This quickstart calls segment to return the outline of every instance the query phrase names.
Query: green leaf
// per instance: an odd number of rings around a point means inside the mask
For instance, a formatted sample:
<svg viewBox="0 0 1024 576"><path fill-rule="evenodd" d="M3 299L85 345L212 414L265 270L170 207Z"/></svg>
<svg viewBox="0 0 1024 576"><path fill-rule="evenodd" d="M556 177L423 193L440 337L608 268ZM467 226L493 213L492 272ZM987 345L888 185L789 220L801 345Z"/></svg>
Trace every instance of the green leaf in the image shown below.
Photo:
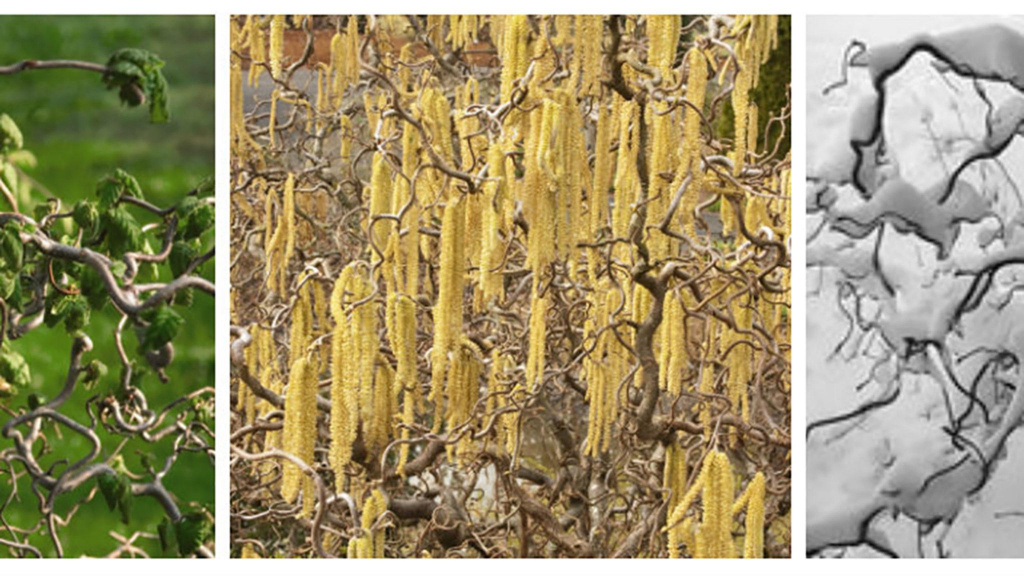
<svg viewBox="0 0 1024 576"><path fill-rule="evenodd" d="M158 525L158 531L162 552L168 552L173 543L174 531L173 526L169 518L164 517Z"/></svg>
<svg viewBox="0 0 1024 576"><path fill-rule="evenodd" d="M36 156L30 151L22 149L8 153L6 157L9 162L23 169L29 169L37 167L38 162Z"/></svg>
<svg viewBox="0 0 1024 576"><path fill-rule="evenodd" d="M130 481L124 474L115 471L103 474L98 476L97 481L101 492L108 507L112 511L120 506L122 501L126 498L130 499Z"/></svg>
<svg viewBox="0 0 1024 576"><path fill-rule="evenodd" d="M191 242L177 241L173 243L168 259L169 266L172 273L175 278L181 276L187 268L189 264L197 255L197 251Z"/></svg>
<svg viewBox="0 0 1024 576"><path fill-rule="evenodd" d="M15 122L5 113L0 113L0 154L4 155L22 148L24 142L22 133Z"/></svg>
<svg viewBox="0 0 1024 576"><path fill-rule="evenodd" d="M143 350L156 350L174 339L184 321L182 317L169 306L162 305L153 310L143 314L143 318L150 323L145 330L145 335L141 344Z"/></svg>
<svg viewBox="0 0 1024 576"><path fill-rule="evenodd" d="M97 183L96 190L97 196L99 200L99 209L105 211L118 202L122 196L129 196L141 199L143 198L143 192L136 178L122 169L118 168L112 173L105 176Z"/></svg>
<svg viewBox="0 0 1024 576"><path fill-rule="evenodd" d="M118 259L126 253L139 250L142 246L142 232L138 221L122 206L115 206L104 213L103 222L107 235L106 240L108 249L113 257Z"/></svg>
<svg viewBox="0 0 1024 576"><path fill-rule="evenodd" d="M135 48L124 48L113 53L107 63L107 69L102 78L108 89L117 89L122 103L132 107L142 104L141 92L148 104L151 121L155 123L163 123L168 121L170 116L169 110L166 80L161 70L165 63L152 52Z"/></svg>
<svg viewBox="0 0 1024 576"><path fill-rule="evenodd" d="M204 203L189 214L184 223L182 229L182 238L188 240L197 238L215 225L215 208L210 204Z"/></svg>
<svg viewBox="0 0 1024 576"><path fill-rule="evenodd" d="M90 307L95 310L100 310L105 306L108 300L108 294L104 284L99 274L90 266L85 266L79 278L81 286L81 293L87 300Z"/></svg>
<svg viewBox="0 0 1024 576"><path fill-rule="evenodd" d="M175 535L178 542L179 553L183 556L189 556L213 536L213 525L205 513L199 512L193 512L183 516L175 525Z"/></svg>
<svg viewBox="0 0 1024 576"><path fill-rule="evenodd" d="M207 176L196 186L195 191L200 197L213 195L215 191L215 180L213 176Z"/></svg>
<svg viewBox="0 0 1024 576"><path fill-rule="evenodd" d="M18 232L18 226L13 222L8 222L0 233L0 270L20 271L23 265L24 247Z"/></svg>
<svg viewBox="0 0 1024 576"><path fill-rule="evenodd" d="M0 354L0 378L17 388L25 388L31 384L31 372L28 364L20 353L5 348Z"/></svg>
<svg viewBox="0 0 1024 576"><path fill-rule="evenodd" d="M194 299L194 292L193 288L189 287L176 291L173 301L174 305L188 308L192 306Z"/></svg>
<svg viewBox="0 0 1024 576"><path fill-rule="evenodd" d="M55 293L48 308L44 320L48 327L54 327L59 321L63 321L67 332L72 335L86 327L89 321L91 308L86 298L81 295L65 295Z"/></svg>
<svg viewBox="0 0 1024 576"><path fill-rule="evenodd" d="M14 292L19 280L17 272L9 271L0 271L0 299L7 301Z"/></svg>
<svg viewBox="0 0 1024 576"><path fill-rule="evenodd" d="M108 374L108 368L104 363L97 359L92 359L85 367L83 371L84 373L82 381L83 386L87 389L89 389Z"/></svg>
<svg viewBox="0 0 1024 576"><path fill-rule="evenodd" d="M82 199L74 207L72 216L74 221L85 233L87 237L91 237L95 232L95 228L99 220L99 212L95 204L87 200Z"/></svg>

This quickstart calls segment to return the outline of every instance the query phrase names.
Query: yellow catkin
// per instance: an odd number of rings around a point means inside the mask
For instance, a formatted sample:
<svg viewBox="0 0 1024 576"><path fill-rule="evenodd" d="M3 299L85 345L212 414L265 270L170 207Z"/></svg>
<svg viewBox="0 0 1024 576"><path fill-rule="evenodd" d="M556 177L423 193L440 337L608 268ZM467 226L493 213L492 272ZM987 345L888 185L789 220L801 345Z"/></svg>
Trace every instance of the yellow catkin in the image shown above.
<svg viewBox="0 0 1024 576"><path fill-rule="evenodd" d="M702 496L704 508L702 522L697 534L703 541L701 557L710 558L734 558L736 553L732 538L733 477L731 466L727 456L723 452L714 451L706 457L712 459L711 467L704 479Z"/></svg>
<svg viewBox="0 0 1024 576"><path fill-rule="evenodd" d="M686 233L691 237L696 236L696 228L694 211L698 203L703 180L703 172L701 164L701 117L696 110L688 107L685 112L684 117L682 159L677 179L683 178L688 174L693 176L681 203L680 218ZM701 50L693 47L687 56L688 70L686 93L687 100L693 104L694 108L703 109L706 91L707 71L707 61Z"/></svg>
<svg viewBox="0 0 1024 576"><path fill-rule="evenodd" d="M364 533L357 558L385 558L385 532L383 527L376 528L378 519L387 511L388 503L382 492L375 489L365 503L361 515L361 527Z"/></svg>
<svg viewBox="0 0 1024 576"><path fill-rule="evenodd" d="M661 357L659 363L659 383L662 389L674 395L678 395L682 389L683 370L686 360L685 332L683 323L685 319L680 295L675 292L671 292L665 296L665 310L662 337Z"/></svg>
<svg viewBox="0 0 1024 576"><path fill-rule="evenodd" d="M762 473L758 472L748 486L749 499L746 508L744 551L743 558L764 558L764 511L765 489L765 479Z"/></svg>
<svg viewBox="0 0 1024 576"><path fill-rule="evenodd" d="M332 408L330 429L331 433L330 460L334 471L338 492L343 489L344 468L351 459L351 443L354 438L347 402L348 396L346 389L349 380L345 377L349 331L343 303L346 299L345 293L352 273L352 267L348 266L343 272L334 285L330 302L331 314L334 320L331 348L331 369L332 373L331 394L331 404Z"/></svg>
<svg viewBox="0 0 1024 576"><path fill-rule="evenodd" d="M289 363L294 363L298 359L305 356L311 340L310 336L312 331L313 315L312 304L310 296L310 282L305 282L299 290L295 304L292 311L292 320L289 344L290 350Z"/></svg>
<svg viewBox="0 0 1024 576"><path fill-rule="evenodd" d="M258 87L262 66L267 64L267 58L266 33L257 16L248 16L247 24L250 30L249 54L250 64L248 79L249 86Z"/></svg>
<svg viewBox="0 0 1024 576"><path fill-rule="evenodd" d="M624 238L628 236L628 227L632 212L632 205L635 200L639 178L637 172L636 151L631 140L631 131L634 121L637 117L637 105L632 101L627 101L622 103L620 107L619 126L619 137L614 182L614 202L612 219L613 235L618 238Z"/></svg>
<svg viewBox="0 0 1024 576"><path fill-rule="evenodd" d="M467 423L479 398L479 381L482 370L482 363L480 359L480 349L470 340L464 337L460 344L454 352L446 391L448 398L447 417L448 429L453 430ZM449 453L455 463L460 455L465 453L469 449L471 440L469 435L464 435L456 445L449 445Z"/></svg>
<svg viewBox="0 0 1024 576"><path fill-rule="evenodd" d="M372 398L365 421L364 430L367 446L371 451L378 452L387 445L391 437L392 422L396 412L394 398L395 372L388 362L382 356L378 355L373 371Z"/></svg>
<svg viewBox="0 0 1024 576"><path fill-rule="evenodd" d="M504 297L504 281L502 272L499 268L503 259L504 247L502 243L504 205L506 201L504 163L504 153L502 147L495 142L488 151L488 180L484 186L484 195L481 210L482 243L480 261L482 293L485 305L495 300L501 301Z"/></svg>
<svg viewBox="0 0 1024 576"><path fill-rule="evenodd" d="M332 105L336 108L340 106L345 88L343 74L345 65L344 38L340 31L332 35L330 46L330 59L328 81Z"/></svg>
<svg viewBox="0 0 1024 576"><path fill-rule="evenodd" d="M438 297L434 312L434 338L431 358L432 366L431 389L429 399L435 403L435 413L439 416L441 404L444 379L448 365L448 358L461 338L465 255L465 202L459 197L445 206L441 235L441 248ZM436 417L434 425L436 431L440 428L440 419Z"/></svg>
<svg viewBox="0 0 1024 576"><path fill-rule="evenodd" d="M526 371L526 384L528 392L534 392L542 382L545 364L546 336L546 320L547 300L539 291L539 280L535 277L531 294L530 317L529 349Z"/></svg>
<svg viewBox="0 0 1024 576"><path fill-rule="evenodd" d="M684 496L687 472L686 453L673 438L672 442L666 447L665 460L663 471L663 487L669 494L667 511L674 511Z"/></svg>
<svg viewBox="0 0 1024 576"><path fill-rule="evenodd" d="M241 66L240 59L233 55L231 59L230 86L231 97L230 112L231 146L233 158L249 158L260 151L260 146L249 133L245 121L244 92L242 86Z"/></svg>
<svg viewBox="0 0 1024 576"><path fill-rule="evenodd" d="M605 419L610 415L605 405L609 398L609 390L614 395L614 383L610 382L610 371L606 362L610 332L599 333L599 329L607 323L609 311L606 305L607 300L597 290L593 294L593 313L589 315L584 326L584 342L593 342L593 348L584 360L584 364L588 385L585 399L589 407L587 440L586 447L587 455L597 458L600 454L604 443Z"/></svg>
<svg viewBox="0 0 1024 576"><path fill-rule="evenodd" d="M681 524L690 506L699 494L706 490L708 479L714 475L718 461L713 452L706 455L700 471L686 493L681 495L667 518L665 529L668 533L668 549L670 558L678 558L678 545L681 538L684 526ZM692 557L698 557L702 555L703 547L695 545L690 551ZM697 541L701 540L702 531L698 530ZM705 496L704 506L706 511L708 508L708 502Z"/></svg>
<svg viewBox="0 0 1024 576"><path fill-rule="evenodd" d="M529 64L528 48L529 21L527 15L518 14L510 17L504 37L503 44L501 82L501 102L507 102L511 96L514 82L524 75Z"/></svg>
<svg viewBox="0 0 1024 576"><path fill-rule="evenodd" d="M714 372L712 362L705 361L701 367L701 377L699 390L702 395L708 395L714 393ZM705 396L702 400L700 412L700 419L703 425L705 441L710 440L713 432L712 428L713 424L711 416L711 398Z"/></svg>
<svg viewBox="0 0 1024 576"><path fill-rule="evenodd" d="M353 134L350 116L346 115L342 115L339 122L340 152L339 157L342 168L348 168L351 162L351 157Z"/></svg>
<svg viewBox="0 0 1024 576"><path fill-rule="evenodd" d="M277 270L272 270L271 273L279 273L278 291L282 292L287 286L287 272L295 246L295 210L294 187L294 175L290 173L287 178L283 195L283 202L282 213L279 224L279 228L281 235L279 241L283 243L281 261L277 263Z"/></svg>
<svg viewBox="0 0 1024 576"><path fill-rule="evenodd" d="M574 58L576 74L579 78L579 96L597 96L600 91L600 78L602 63L601 47L603 34L603 16L597 15L576 15L576 41Z"/></svg>
<svg viewBox="0 0 1024 576"><path fill-rule="evenodd" d="M753 75L756 65L751 61L743 60L741 69L735 74L734 81L735 85L731 95L731 100L734 113L734 174L739 175L745 166L747 147L747 138L749 103L749 93L753 79Z"/></svg>
<svg viewBox="0 0 1024 576"><path fill-rule="evenodd" d="M351 459L353 444L357 438L359 423L359 396L368 363L364 358L365 354L364 319L359 316L367 309L372 310L368 304L363 304L360 309L352 310L352 304L365 298L368 290L366 282L362 281L359 262L353 262L344 269L335 284L330 301L331 315L334 319L331 354L331 443L329 457L335 476L337 490L342 490L345 476L345 468Z"/></svg>
<svg viewBox="0 0 1024 576"><path fill-rule="evenodd" d="M256 551L252 543L247 543L243 545L240 558L245 559L253 559L260 558L259 554Z"/></svg>
<svg viewBox="0 0 1024 576"><path fill-rule="evenodd" d="M360 40L358 28L358 18L355 14L348 17L345 38L345 52L344 85L349 86L358 83L359 79L360 65L361 58L360 51Z"/></svg>
<svg viewBox="0 0 1024 576"><path fill-rule="evenodd" d="M284 428L284 450L300 459L311 467L314 463L314 449L317 432L317 411L316 402L317 380L314 365L304 356L292 363L286 397ZM283 498L288 502L294 502L301 492L303 496L303 507L300 515L306 517L312 511L314 500L313 481L296 466L285 462L281 492Z"/></svg>
<svg viewBox="0 0 1024 576"><path fill-rule="evenodd" d="M271 17L270 28L269 62L272 76L275 80L281 78L282 70L282 62L284 55L284 35L285 15L275 15Z"/></svg>
<svg viewBox="0 0 1024 576"><path fill-rule="evenodd" d="M729 375L728 385L729 391L729 398L734 410L741 415L744 421L749 421L749 412L747 387L751 371L750 366L751 353L749 345L745 343L739 343L732 347L728 357ZM748 306L736 300L733 309L738 330L749 331L751 327L751 312ZM749 339L749 335L734 332L731 339L731 343Z"/></svg>
<svg viewBox="0 0 1024 576"><path fill-rule="evenodd" d="M602 227L608 226L608 194L610 186L611 173L610 150L611 128L610 108L602 103L599 106L594 148L595 152L593 175L593 187L589 204L591 229L595 235Z"/></svg>
<svg viewBox="0 0 1024 576"><path fill-rule="evenodd" d="M414 410L418 388L417 367L415 302L407 296L392 292L389 296L389 308L393 311L388 329L389 341L397 361L396 372L396 385L402 394L402 422L408 426L414 423L415 414ZM409 456L409 443L404 443L399 447L398 474L404 474L404 468ZM402 440L408 440L411 432L407 428L402 430L401 436Z"/></svg>
<svg viewBox="0 0 1024 576"><path fill-rule="evenodd" d="M393 220L375 218L391 212L391 201L392 189L391 170L382 153L378 151L374 153L371 172L369 212L368 212L366 228L370 241L375 248L373 252L373 262L379 261L387 245L387 241L393 227Z"/></svg>
<svg viewBox="0 0 1024 576"><path fill-rule="evenodd" d="M758 106L754 103L750 103L748 107L747 149L752 154L756 154L758 146L759 127Z"/></svg>

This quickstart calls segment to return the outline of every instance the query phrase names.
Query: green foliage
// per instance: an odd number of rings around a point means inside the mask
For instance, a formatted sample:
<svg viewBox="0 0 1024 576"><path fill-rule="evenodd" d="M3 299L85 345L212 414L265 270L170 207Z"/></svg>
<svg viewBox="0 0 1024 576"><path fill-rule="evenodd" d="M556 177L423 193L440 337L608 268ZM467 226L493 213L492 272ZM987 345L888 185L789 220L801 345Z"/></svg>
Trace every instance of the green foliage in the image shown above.
<svg viewBox="0 0 1024 576"><path fill-rule="evenodd" d="M177 237L188 241L199 237L215 225L215 211L213 205L195 195L189 195L175 208L180 221Z"/></svg>
<svg viewBox="0 0 1024 576"><path fill-rule="evenodd" d="M122 457L117 456L111 464L112 471L98 476L97 483L110 511L119 510L122 522L126 524L130 523L130 516L132 505L131 482L126 473Z"/></svg>
<svg viewBox="0 0 1024 576"><path fill-rule="evenodd" d="M19 236L19 226L13 221L9 221L0 232L0 271L18 271L23 267L24 247Z"/></svg>
<svg viewBox="0 0 1024 576"><path fill-rule="evenodd" d="M88 326L91 310L88 300L80 295L65 295L55 292L50 293L58 295L53 298L52 305L47 306L46 315L43 320L49 328L55 326L62 321L68 334L74 334Z"/></svg>
<svg viewBox="0 0 1024 576"><path fill-rule="evenodd" d="M73 220L83 231L86 237L92 237L96 231L96 226L99 221L99 212L95 204L87 200L83 199L76 203L73 210Z"/></svg>
<svg viewBox="0 0 1024 576"><path fill-rule="evenodd" d="M104 212L101 219L106 237L106 247L115 258L119 258L128 252L140 251L143 246L141 226L134 216L122 205L117 205Z"/></svg>
<svg viewBox="0 0 1024 576"><path fill-rule="evenodd" d="M140 344L143 350L155 350L165 345L174 339L183 323L184 319L168 305L163 305L143 313L142 318L149 323L145 330L144 336Z"/></svg>
<svg viewBox="0 0 1024 576"><path fill-rule="evenodd" d="M96 191L99 202L98 210L102 211L106 211L120 200L122 196L126 195L141 199L143 198L143 193L135 177L118 167L112 175L108 175L99 181Z"/></svg>
<svg viewBox="0 0 1024 576"><path fill-rule="evenodd" d="M146 50L135 48L125 48L116 51L107 62L107 71L102 78L109 89L118 89L121 102L127 106L134 107L143 103L142 95L148 103L151 121L155 123L166 123L170 117L167 90L167 82L162 72L164 62L154 54Z"/></svg>
<svg viewBox="0 0 1024 576"><path fill-rule="evenodd" d="M213 535L213 525L206 513L198 511L185 514L175 525L175 535L178 545L179 553L183 556L191 555L200 546Z"/></svg>
<svg viewBox="0 0 1024 576"><path fill-rule="evenodd" d="M5 113L0 113L0 154L6 155L14 151L20 150L23 146L23 136L15 121Z"/></svg>
<svg viewBox="0 0 1024 576"><path fill-rule="evenodd" d="M10 349L5 342L0 349L0 398L15 396L18 388L26 388L31 382L31 372L28 364L21 354Z"/></svg>

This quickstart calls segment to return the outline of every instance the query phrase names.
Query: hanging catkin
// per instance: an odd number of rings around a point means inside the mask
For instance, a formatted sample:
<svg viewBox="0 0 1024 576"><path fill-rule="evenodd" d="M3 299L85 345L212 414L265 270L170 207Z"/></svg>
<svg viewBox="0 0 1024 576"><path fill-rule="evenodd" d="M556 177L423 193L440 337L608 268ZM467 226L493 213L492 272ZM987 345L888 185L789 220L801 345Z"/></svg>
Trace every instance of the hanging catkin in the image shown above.
<svg viewBox="0 0 1024 576"><path fill-rule="evenodd" d="M455 198L445 207L441 235L441 248L438 297L434 312L434 338L431 359L432 364L431 389L429 399L435 403L435 414L439 417L442 400L443 386L450 355L460 341L462 324L465 251L464 237L465 231L465 202L460 198ZM434 429L439 430L441 422L440 418L435 418Z"/></svg>
<svg viewBox="0 0 1024 576"><path fill-rule="evenodd" d="M282 73L282 62L284 54L284 34L285 16L281 15L275 15L271 17L270 28L270 36L269 57L271 76L275 79L280 78Z"/></svg>
<svg viewBox="0 0 1024 576"><path fill-rule="evenodd" d="M284 428L284 451L290 453L311 467L314 463L314 449L317 432L317 380L314 366L307 358L301 357L292 364L286 398ZM292 463L285 462L281 492L283 498L288 502L294 502L301 492L303 499L303 506L299 515L307 518L312 511L315 498L313 480Z"/></svg>

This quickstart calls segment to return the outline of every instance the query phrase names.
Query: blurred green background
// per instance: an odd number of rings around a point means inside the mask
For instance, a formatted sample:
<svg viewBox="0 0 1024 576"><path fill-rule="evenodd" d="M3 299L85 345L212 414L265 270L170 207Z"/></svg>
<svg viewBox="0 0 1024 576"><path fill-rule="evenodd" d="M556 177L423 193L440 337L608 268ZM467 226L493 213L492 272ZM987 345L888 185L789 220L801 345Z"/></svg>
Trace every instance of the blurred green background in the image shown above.
<svg viewBox="0 0 1024 576"><path fill-rule="evenodd" d="M137 47L152 51L166 62L164 70L170 89L171 123L151 125L146 108L124 108L113 91L107 91L98 73L78 70L34 70L0 78L0 110L12 117L24 133L25 147L36 155L39 165L28 173L68 206L84 196L93 197L97 180L119 167L136 176L149 201L164 207L174 203L206 177L214 174L214 107L215 89L214 18L210 16L118 16L112 17L66 16L24 17L0 15L0 66L26 59L72 59L103 63L118 48ZM186 321L175 343L176 353L166 385L150 373L141 385L153 410L201 386L214 386L214 299L197 291L191 309L177 308ZM106 555L118 546L110 531L129 536L139 530L153 535L165 512L150 498L135 498L130 525L124 525L99 494L75 513L69 525L59 530L66 557ZM29 392L52 398L62 386L69 360L71 338L61 329L41 328L11 344L32 366L33 387L7 402L13 408L24 406ZM184 512L194 503L214 510L214 468L205 455L183 455L165 479L165 486L176 495ZM109 305L94 313L87 329L95 348L85 359L100 358L110 369L107 380L119 378L120 367L112 337L119 316ZM61 458L78 459L87 453L90 445L76 434L46 426L51 453L41 459L48 464ZM22 527L34 526L39 517L38 502L27 481L19 482L20 498L3 515L11 524ZM121 450L130 471L141 473L140 452L152 453L159 466L171 447L131 441ZM106 388L107 382L90 391L79 387L63 411L81 422L88 422L84 409L86 399ZM83 488L58 498L57 509L63 515L96 485L93 480ZM55 552L48 536L42 531L28 540L50 556ZM145 537L135 543L151 555L163 555L158 542ZM101 432L105 454L117 448L120 439ZM0 503L10 494L9 476L0 476ZM134 357L137 340L127 332L126 347ZM213 260L204 265L200 272L213 281ZM213 246L212 231L203 239L205 247ZM132 211L142 222L150 221L141 210ZM9 447L8 441L0 439L0 449ZM0 546L0 559L9 552Z"/></svg>

